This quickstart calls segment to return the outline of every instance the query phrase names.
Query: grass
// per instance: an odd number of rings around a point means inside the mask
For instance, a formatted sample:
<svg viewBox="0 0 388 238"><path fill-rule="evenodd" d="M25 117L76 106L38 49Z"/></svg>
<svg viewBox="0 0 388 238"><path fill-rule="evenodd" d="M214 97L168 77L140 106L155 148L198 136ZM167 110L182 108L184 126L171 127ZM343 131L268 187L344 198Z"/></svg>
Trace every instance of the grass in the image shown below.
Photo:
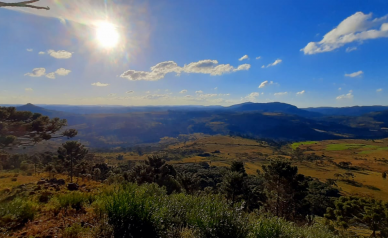
<svg viewBox="0 0 388 238"><path fill-rule="evenodd" d="M388 151L388 147L382 147L378 148L378 147L374 150L367 150L359 152L359 154L375 154L382 151Z"/></svg>
<svg viewBox="0 0 388 238"><path fill-rule="evenodd" d="M241 204L237 204L228 206L226 201L219 195L204 195L194 196L183 194L174 194L167 196L165 190L159 188L154 185L144 185L140 186L132 184L127 184L116 189L114 193L106 193L103 199L102 208L106 213L108 217L109 223L113 228L115 237L200 237L211 238L215 237L228 238L241 238L245 237L254 238L269 237L278 238L305 237L318 238L335 237L335 235L321 225L317 224L311 227L298 227L294 224L279 218L267 217L244 213L240 208Z"/></svg>
<svg viewBox="0 0 388 238"><path fill-rule="evenodd" d="M341 144L333 144L327 145L326 150L329 151L338 151L352 149L356 149L367 146L364 144L343 144L339 143Z"/></svg>
<svg viewBox="0 0 388 238"><path fill-rule="evenodd" d="M304 145L311 145L319 143L316 141L305 141L303 142L298 142L291 144L291 148L294 150L296 150L299 146Z"/></svg>
<svg viewBox="0 0 388 238"><path fill-rule="evenodd" d="M267 218L263 217L254 222L252 230L248 237L251 238L291 238L298 237L321 238L328 238L337 237L333 233L327 230L327 228L318 223L317 223L310 227L298 227L291 223L287 222L280 218L275 217L271 217Z"/></svg>
<svg viewBox="0 0 388 238"><path fill-rule="evenodd" d="M35 203L25 198L17 198L12 201L0 204L0 232L2 232L2 228L4 229L11 230L19 227L31 220L33 220L38 210L38 204Z"/></svg>
<svg viewBox="0 0 388 238"><path fill-rule="evenodd" d="M303 150L309 149L304 154L314 153L318 156L324 155L323 159L324 165L316 165L314 161L310 162L293 162L299 167L299 172L308 176L316 177L323 181L330 179L335 179L334 173L344 174L349 171L337 167L328 162L328 158L332 159L335 163L344 162L351 162L353 167L354 165L362 169L355 173L355 182L365 185L361 187L356 187L345 183L339 182L338 184L343 194L353 195L370 196L384 200L388 200L388 179L386 183L382 178L380 174L384 171L388 171L388 164L380 162L374 158L388 158L388 139L384 139L376 141L366 140L343 139L341 140L313 141L309 141L294 143L290 146L286 146L282 149L286 154L291 152L291 148L300 148ZM266 165L270 159L276 158L280 156L287 159L291 157L276 151L262 143L252 140L237 137L221 136L207 136L194 141L187 142L185 147L182 143L169 146L175 148L184 148L191 149L196 147L204 149L205 152L210 153L216 150L221 152L208 158L196 156L171 162L172 163L199 163L205 161L215 166L230 166L231 161L235 160L244 161L247 174L256 174L256 170L261 170L262 165ZM376 187L376 190L371 189L370 185Z"/></svg>
<svg viewBox="0 0 388 238"><path fill-rule="evenodd" d="M4 190L5 189L12 189L12 188L20 185L38 181L41 178L38 176L34 176L36 175L29 176L21 174L17 172L13 173L5 172L1 172L0 170L0 192ZM12 180L16 178L16 181L12 181Z"/></svg>

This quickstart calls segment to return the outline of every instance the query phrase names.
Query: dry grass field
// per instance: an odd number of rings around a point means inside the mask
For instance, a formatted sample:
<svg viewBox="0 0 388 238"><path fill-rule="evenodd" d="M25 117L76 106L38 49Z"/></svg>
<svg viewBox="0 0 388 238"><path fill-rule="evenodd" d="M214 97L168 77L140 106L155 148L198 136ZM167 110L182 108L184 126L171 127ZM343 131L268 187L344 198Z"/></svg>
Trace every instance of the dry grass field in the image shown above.
<svg viewBox="0 0 388 238"><path fill-rule="evenodd" d="M191 150L200 149L209 154L205 156L194 155L181 158L183 159L168 161L172 164L193 163L207 162L213 166L229 166L233 160L239 160L245 163L246 171L250 174L256 174L257 170L261 170L263 165L268 164L271 159L280 158L291 159L292 152L299 148L304 155L311 155L322 156L322 162L318 163L315 161L294 161L293 164L297 165L301 174L318 178L323 181L327 179L336 179L336 174L353 173L352 184L337 179L337 184L343 194L375 197L379 199L388 200L388 179L382 179L382 172L388 172L388 139L378 140L356 140L350 139L336 140L300 142L285 146L280 149L274 149L264 142L260 142L253 140L238 137L222 136L203 136L185 143L176 143L168 146L167 150ZM106 162L112 164L128 161L141 161L147 158L147 155L140 156L135 153L98 153L97 156L105 158ZM335 165L341 162L350 162L352 167L357 169L345 169ZM119 161L113 158L120 154L124 155L124 161Z"/></svg>
<svg viewBox="0 0 388 238"><path fill-rule="evenodd" d="M305 175L315 177L322 180L331 179L336 179L335 174L343 174L349 172L353 173L355 183L350 184L342 181L336 181L343 194L352 195L369 196L386 200L388 199L388 180L382 179L382 172L388 171L388 160L388 139L378 140L332 140L316 142L312 141L296 143L284 148L280 151L274 149L264 143L257 142L253 140L245 139L237 137L221 136L212 136L185 143L186 145L182 143L171 146L171 148L184 148L201 147L205 152L213 154L209 157L205 157L197 156L173 162L174 163L196 163L205 161L212 165L219 166L228 166L234 160L241 160L245 162L246 171L250 174L255 174L257 170L261 170L262 165L267 164L270 159L281 157L287 159L292 158L286 153L292 153L292 149L300 148L305 155L314 154L318 156L325 156L322 163L311 162L307 161L297 162L293 163L299 167L299 172ZM345 162L350 162L352 166L360 168L357 170L350 170L341 168L329 162L330 159L336 163ZM219 153L211 153L215 151L219 151Z"/></svg>

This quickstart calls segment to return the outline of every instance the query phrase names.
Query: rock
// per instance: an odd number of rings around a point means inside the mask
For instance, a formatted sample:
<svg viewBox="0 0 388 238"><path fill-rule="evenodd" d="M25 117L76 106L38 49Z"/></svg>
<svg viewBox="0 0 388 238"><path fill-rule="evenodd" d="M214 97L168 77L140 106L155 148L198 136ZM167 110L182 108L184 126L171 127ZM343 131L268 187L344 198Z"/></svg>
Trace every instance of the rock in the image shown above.
<svg viewBox="0 0 388 238"><path fill-rule="evenodd" d="M30 195L34 195L37 194L33 191L32 191L28 194Z"/></svg>
<svg viewBox="0 0 388 238"><path fill-rule="evenodd" d="M58 179L57 182L58 185L65 185L65 180L63 179Z"/></svg>
<svg viewBox="0 0 388 238"><path fill-rule="evenodd" d="M48 181L48 182L52 184L56 184L58 180L55 178L53 178Z"/></svg>
<svg viewBox="0 0 388 238"><path fill-rule="evenodd" d="M41 190L41 186L40 185L38 186L34 189L34 191L38 191Z"/></svg>
<svg viewBox="0 0 388 238"><path fill-rule="evenodd" d="M41 185L46 183L46 180L39 180L37 183L37 185Z"/></svg>
<svg viewBox="0 0 388 238"><path fill-rule="evenodd" d="M78 190L79 187L78 184L74 183L69 183L67 186L68 190L73 191Z"/></svg>

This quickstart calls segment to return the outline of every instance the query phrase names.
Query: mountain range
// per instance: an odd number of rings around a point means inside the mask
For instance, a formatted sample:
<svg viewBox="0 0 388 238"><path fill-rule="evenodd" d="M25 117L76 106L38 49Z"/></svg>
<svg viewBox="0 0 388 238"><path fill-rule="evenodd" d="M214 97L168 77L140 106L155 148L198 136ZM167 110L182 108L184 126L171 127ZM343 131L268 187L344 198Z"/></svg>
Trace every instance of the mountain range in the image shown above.
<svg viewBox="0 0 388 238"><path fill-rule="evenodd" d="M388 137L388 110L381 111L388 108L384 106L340 108L312 108L302 109L289 104L275 102L273 103L246 103L234 105L229 107L213 106L208 107L202 106L129 107L115 106L82 106L48 105L38 106L31 104L16 107L18 111L29 111L53 117L60 117L68 120L69 127L77 129L79 133L77 138L93 147L106 147L129 146L145 143L154 143L165 137L176 137L182 134L201 133L213 135L218 134L226 134L291 141L349 138L377 138Z"/></svg>

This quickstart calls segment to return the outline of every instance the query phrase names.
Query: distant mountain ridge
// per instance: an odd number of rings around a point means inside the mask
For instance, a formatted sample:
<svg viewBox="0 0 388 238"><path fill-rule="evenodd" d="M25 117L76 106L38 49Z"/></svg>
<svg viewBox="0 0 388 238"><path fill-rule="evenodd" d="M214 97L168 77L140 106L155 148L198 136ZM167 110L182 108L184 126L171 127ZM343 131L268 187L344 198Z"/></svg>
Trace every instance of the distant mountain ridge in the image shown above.
<svg viewBox="0 0 388 238"><path fill-rule="evenodd" d="M362 106L342 107L337 108L335 107L327 107L307 108L302 108L307 111L320 113L325 115L336 116L360 116L368 113L388 110L388 106L381 106L378 105L374 106Z"/></svg>
<svg viewBox="0 0 388 238"><path fill-rule="evenodd" d="M70 113L63 112L61 111L51 110L41 107L35 105L30 103L27 104L22 106L17 106L16 109L18 111L29 111L35 113L39 113L45 116L54 117L59 117L63 116L70 115Z"/></svg>
<svg viewBox="0 0 388 238"><path fill-rule="evenodd" d="M243 103L228 107L214 106L164 106L156 107L86 106L74 106L56 105L45 107L29 104L17 107L17 111L30 111L53 117L57 117L68 120L68 126L79 131L77 138L93 147L131 146L143 143L154 143L165 137L176 137L182 134L202 133L212 135L218 134L225 135L245 135L258 138L269 138L273 139L297 141L348 138L370 138L374 139L388 137L387 123L388 111L370 113L359 117L341 116L328 116L298 108L296 106L284 103L276 102L272 103ZM84 113L74 112L83 109ZM59 110L65 108L66 112Z"/></svg>
<svg viewBox="0 0 388 238"><path fill-rule="evenodd" d="M293 105L284 103L277 102L263 103L256 103L248 102L246 103L238 104L228 107L229 110L241 112L254 111L264 112L279 113L302 116L303 117L318 117L323 115L317 112L311 112L306 110L300 109L297 107Z"/></svg>
<svg viewBox="0 0 388 238"><path fill-rule="evenodd" d="M299 108L293 105L279 102L258 103L247 102L226 107L220 106L182 105L184 106L103 106L93 105L89 106L66 105L34 105L30 103L22 106L15 106L20 110L26 110L41 113L45 115L49 115L65 113L78 114L108 114L125 113L140 112L185 111L227 111L246 112L251 111L266 112L281 113L301 116L304 117L337 116L359 116L370 113L388 110L388 106L382 106L378 105L374 106L363 106L341 107L319 107ZM7 107L12 105L3 105Z"/></svg>

